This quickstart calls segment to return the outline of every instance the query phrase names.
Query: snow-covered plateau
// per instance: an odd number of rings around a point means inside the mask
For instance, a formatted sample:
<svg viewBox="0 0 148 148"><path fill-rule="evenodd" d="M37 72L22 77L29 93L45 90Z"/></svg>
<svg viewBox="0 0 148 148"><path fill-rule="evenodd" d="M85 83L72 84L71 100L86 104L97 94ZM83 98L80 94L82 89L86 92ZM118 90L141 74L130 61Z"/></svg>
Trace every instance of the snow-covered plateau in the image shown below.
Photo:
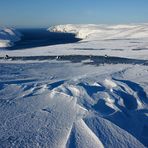
<svg viewBox="0 0 148 148"><path fill-rule="evenodd" d="M17 50L8 50L6 47L12 42L18 41L18 35L12 35L12 30L7 31L1 30L0 33L0 120L0 148L53 148L141 148L148 147L148 24L112 25L70 25L60 25L51 27L47 30L54 32L61 32L74 33L77 37L83 40L73 43ZM4 58L6 54L10 57Z"/></svg>

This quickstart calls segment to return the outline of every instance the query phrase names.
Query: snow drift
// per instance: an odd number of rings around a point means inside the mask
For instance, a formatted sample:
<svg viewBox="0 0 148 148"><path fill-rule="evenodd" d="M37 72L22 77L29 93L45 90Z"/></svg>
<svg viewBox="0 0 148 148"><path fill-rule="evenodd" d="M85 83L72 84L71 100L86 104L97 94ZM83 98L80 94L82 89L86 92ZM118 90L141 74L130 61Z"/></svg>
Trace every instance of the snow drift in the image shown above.
<svg viewBox="0 0 148 148"><path fill-rule="evenodd" d="M148 128L148 111L147 88L148 81L146 71L148 70L147 66L117 64L103 65L101 66L85 65L78 63L59 62L49 61L50 62L32 63L18 63L4 64L0 63L1 72L0 77L0 142L1 147L30 147L34 148L38 147L65 148L143 148L148 146L148 136L147 132Z"/></svg>
<svg viewBox="0 0 148 148"><path fill-rule="evenodd" d="M148 24L133 24L131 25L62 25L49 28L49 31L60 32L68 32L76 34L76 36L84 40L71 44L59 45L35 48L15 51L11 50L5 50L1 51L1 55L12 55L9 59L0 58L0 136L0 147L28 147L77 148L103 148L143 148L148 147L148 57Z"/></svg>
<svg viewBox="0 0 148 148"><path fill-rule="evenodd" d="M8 28L3 28L5 29L0 29L0 48L3 48L12 46L14 42L19 41L21 38L21 34L16 30Z"/></svg>

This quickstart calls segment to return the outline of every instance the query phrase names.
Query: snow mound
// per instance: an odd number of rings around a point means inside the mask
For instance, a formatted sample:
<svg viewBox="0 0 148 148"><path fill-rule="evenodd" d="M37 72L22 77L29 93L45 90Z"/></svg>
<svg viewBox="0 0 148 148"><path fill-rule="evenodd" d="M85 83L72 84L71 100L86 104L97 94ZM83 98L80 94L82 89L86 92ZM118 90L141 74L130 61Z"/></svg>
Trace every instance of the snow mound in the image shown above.
<svg viewBox="0 0 148 148"><path fill-rule="evenodd" d="M7 28L3 28L5 29L0 29L0 48L3 48L12 46L14 42L19 41L21 38L21 34L17 31L13 29Z"/></svg>
<svg viewBox="0 0 148 148"><path fill-rule="evenodd" d="M92 36L94 36L101 39L105 39L128 38L143 38L148 37L148 24L140 24L122 25L96 25L92 24L84 25L76 25L68 24L66 25L59 25L51 27L48 30L52 32L63 32L72 33L76 34L76 37L82 39L89 38Z"/></svg>

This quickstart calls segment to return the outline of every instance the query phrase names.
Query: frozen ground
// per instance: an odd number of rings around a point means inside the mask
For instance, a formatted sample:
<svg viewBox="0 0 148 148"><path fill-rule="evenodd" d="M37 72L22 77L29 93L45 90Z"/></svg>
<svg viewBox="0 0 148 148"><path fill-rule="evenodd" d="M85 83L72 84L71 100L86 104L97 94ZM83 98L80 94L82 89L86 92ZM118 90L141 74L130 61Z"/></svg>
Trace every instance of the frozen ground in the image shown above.
<svg viewBox="0 0 148 148"><path fill-rule="evenodd" d="M87 32L92 31L80 42L72 44L44 47L13 51L2 50L0 60L0 147L28 147L75 148L94 148L98 147L113 148L125 147L136 148L148 147L148 57L148 50L147 52L148 38L144 34L147 30L147 25L129 26L125 25L115 26L108 26L109 31L116 34L115 30L123 29L122 34L126 34L126 30L130 32L134 27L139 28L143 26L143 29L136 31L141 35L129 39L130 35L119 38L120 32L116 38L108 39L103 38L99 40L99 32L96 34L99 26L90 25L83 27L79 27L82 33L83 28L87 28ZM63 31L72 32L78 34L77 27L72 25L72 29L57 30L57 27L52 28L53 31ZM2 57L7 53L10 57L8 60ZM134 45L131 47L127 46Z"/></svg>

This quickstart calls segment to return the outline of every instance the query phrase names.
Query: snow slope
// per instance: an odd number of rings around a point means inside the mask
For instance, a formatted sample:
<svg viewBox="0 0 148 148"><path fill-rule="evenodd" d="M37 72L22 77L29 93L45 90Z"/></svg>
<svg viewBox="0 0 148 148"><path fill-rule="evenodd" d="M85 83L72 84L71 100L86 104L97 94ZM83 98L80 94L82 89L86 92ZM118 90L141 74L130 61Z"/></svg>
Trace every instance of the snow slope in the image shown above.
<svg viewBox="0 0 148 148"><path fill-rule="evenodd" d="M6 50L1 50L0 63L0 147L10 147L15 148L20 147L24 148L29 147L34 148L38 147L53 148L106 148L143 148L148 147L148 56L148 28L147 24L134 24L132 25L115 25L111 26L105 25L61 25L50 28L50 31L67 32L75 33L79 37L83 39L79 42L70 44L50 46L13 51ZM4 59L5 54L9 54L10 58Z"/></svg>
<svg viewBox="0 0 148 148"><path fill-rule="evenodd" d="M0 29L0 48L3 48L12 46L14 42L19 41L21 38L21 34L17 31L13 29L7 28L3 28L5 29Z"/></svg>
<svg viewBox="0 0 148 148"><path fill-rule="evenodd" d="M82 63L74 63L63 61L57 61L25 63L11 63L9 64L0 64L1 73L0 78L0 120L0 143L1 147L35 147L70 148L94 148L99 147L116 148L120 147L122 148L129 147L136 148L148 146L148 137L147 133L148 127L148 120L147 116L148 110L148 97L147 99L148 86L147 75L148 67L143 65L143 66L127 64L109 64L97 66L90 65L86 65Z"/></svg>

